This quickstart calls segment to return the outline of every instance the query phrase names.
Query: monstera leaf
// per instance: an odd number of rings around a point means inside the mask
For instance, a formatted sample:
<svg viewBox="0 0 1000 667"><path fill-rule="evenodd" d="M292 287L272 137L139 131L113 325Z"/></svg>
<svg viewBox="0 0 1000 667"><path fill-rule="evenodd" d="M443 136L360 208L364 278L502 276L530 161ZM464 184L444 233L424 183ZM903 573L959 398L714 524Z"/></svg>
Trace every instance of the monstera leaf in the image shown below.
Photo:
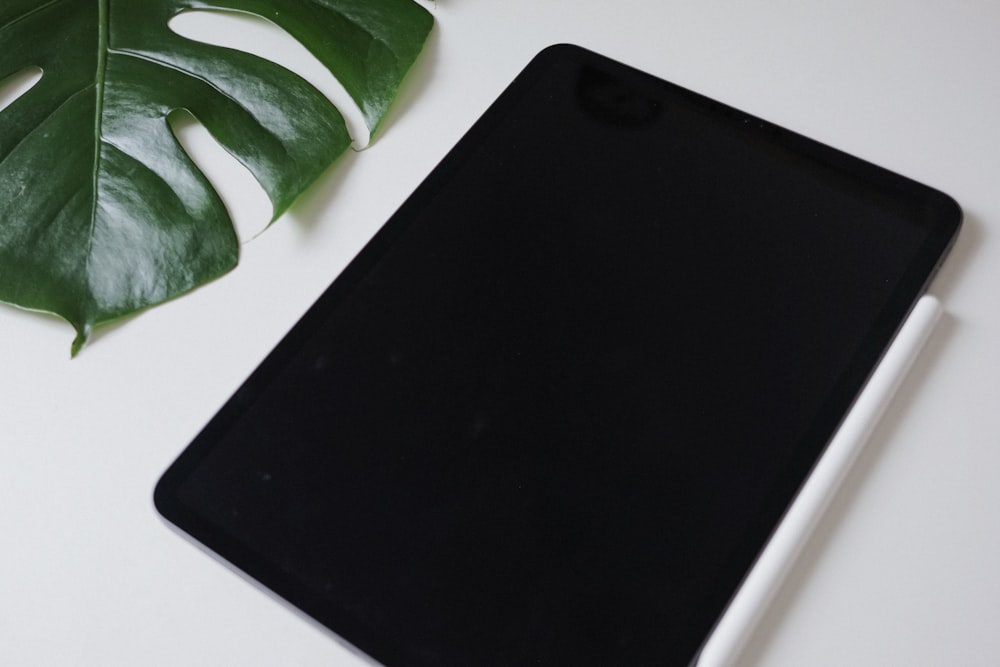
<svg viewBox="0 0 1000 667"><path fill-rule="evenodd" d="M68 320L78 332L71 351L78 352L95 326L164 301L215 278L236 266L239 248L236 232L222 201L176 140L166 119L175 110L186 109L204 125L218 143L250 170L269 196L276 218L351 142L341 114L318 91L292 72L253 55L185 39L168 28L169 19L186 10L221 10L255 14L280 26L305 46L330 70L360 107L370 131L375 132L402 79L421 50L433 22L426 10L409 0L0 0L0 82L33 66L43 71L40 81L0 113L0 300L26 308L54 313Z"/></svg>

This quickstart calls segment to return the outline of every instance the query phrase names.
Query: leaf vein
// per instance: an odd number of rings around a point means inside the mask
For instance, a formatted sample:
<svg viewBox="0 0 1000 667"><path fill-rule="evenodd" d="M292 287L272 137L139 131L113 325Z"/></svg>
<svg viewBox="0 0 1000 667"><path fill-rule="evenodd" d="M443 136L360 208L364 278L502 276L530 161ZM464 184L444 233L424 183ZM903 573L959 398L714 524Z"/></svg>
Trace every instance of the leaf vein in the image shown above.
<svg viewBox="0 0 1000 667"><path fill-rule="evenodd" d="M98 61L95 76L95 105L93 139L94 152L92 182L92 205L86 257L85 272L89 275L98 205L100 170L102 154L100 145L101 141L106 73L109 45L109 13L108 0L99 0L98 19Z"/></svg>
<svg viewBox="0 0 1000 667"><path fill-rule="evenodd" d="M275 139L276 142L286 156L292 157L280 136L270 128L260 122L240 100L215 83L211 79L169 61L159 59L142 52L122 49L114 49L109 51L112 54L139 59L174 71L197 80L227 99L244 111L251 117L259 128ZM191 109L183 107L190 112L197 117Z"/></svg>
<svg viewBox="0 0 1000 667"><path fill-rule="evenodd" d="M17 149L21 145L30 138L50 119L57 114L74 99L90 91L93 85L89 83L87 86L76 91L64 100L49 113L45 116L32 128L26 132L16 143L12 145L6 155L0 157L0 167L2 167L10 157Z"/></svg>
<svg viewBox="0 0 1000 667"><path fill-rule="evenodd" d="M48 0L48 1L22 14L15 16L9 21L0 26L0 31L5 30L27 19L33 15L45 10L54 5L66 3L66 0Z"/></svg>

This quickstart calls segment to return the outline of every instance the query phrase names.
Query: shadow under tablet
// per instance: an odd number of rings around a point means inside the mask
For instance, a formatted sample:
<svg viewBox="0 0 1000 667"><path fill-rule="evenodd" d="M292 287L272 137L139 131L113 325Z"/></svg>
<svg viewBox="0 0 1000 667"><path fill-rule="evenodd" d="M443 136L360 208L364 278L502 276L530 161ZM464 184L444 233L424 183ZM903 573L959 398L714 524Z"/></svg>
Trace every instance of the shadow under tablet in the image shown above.
<svg viewBox="0 0 1000 667"><path fill-rule="evenodd" d="M425 181L165 474L156 491L157 507L169 520L387 666L689 664L951 244L962 214L951 198L919 184L577 47L559 46L540 53Z"/></svg>

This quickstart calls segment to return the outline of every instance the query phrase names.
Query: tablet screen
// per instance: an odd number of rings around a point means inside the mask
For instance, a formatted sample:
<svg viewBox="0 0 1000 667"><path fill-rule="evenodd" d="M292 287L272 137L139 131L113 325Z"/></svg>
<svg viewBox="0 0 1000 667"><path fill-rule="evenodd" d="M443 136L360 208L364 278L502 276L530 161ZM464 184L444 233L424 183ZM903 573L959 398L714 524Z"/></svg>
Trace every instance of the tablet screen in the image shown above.
<svg viewBox="0 0 1000 667"><path fill-rule="evenodd" d="M385 665L688 665L692 660L935 269L957 231L961 213L951 198L736 110L575 47L559 46L538 56L410 198L168 471L157 489L157 505L167 518Z"/></svg>

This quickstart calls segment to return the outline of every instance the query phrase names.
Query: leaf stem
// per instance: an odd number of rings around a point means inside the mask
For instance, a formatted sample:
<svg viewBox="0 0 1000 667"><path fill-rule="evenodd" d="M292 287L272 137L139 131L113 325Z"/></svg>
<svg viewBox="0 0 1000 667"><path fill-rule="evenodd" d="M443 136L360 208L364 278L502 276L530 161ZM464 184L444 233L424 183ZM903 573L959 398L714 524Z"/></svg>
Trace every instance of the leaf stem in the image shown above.
<svg viewBox="0 0 1000 667"><path fill-rule="evenodd" d="M97 217L101 155L102 127L107 63L109 47L109 0L98 0L98 13L97 40L98 56L95 74L94 146L92 192L92 205L86 257L86 271L88 276L92 251L94 234ZM89 322L84 330L81 330L77 340L74 344L74 350L78 350L84 343L89 332Z"/></svg>
<svg viewBox="0 0 1000 667"><path fill-rule="evenodd" d="M109 0L98 0L98 57L95 75L95 92L94 137L95 146L94 167L94 191L96 208L97 177L100 158L100 143L101 139L105 84L109 42L108 37L109 28L108 7Z"/></svg>

